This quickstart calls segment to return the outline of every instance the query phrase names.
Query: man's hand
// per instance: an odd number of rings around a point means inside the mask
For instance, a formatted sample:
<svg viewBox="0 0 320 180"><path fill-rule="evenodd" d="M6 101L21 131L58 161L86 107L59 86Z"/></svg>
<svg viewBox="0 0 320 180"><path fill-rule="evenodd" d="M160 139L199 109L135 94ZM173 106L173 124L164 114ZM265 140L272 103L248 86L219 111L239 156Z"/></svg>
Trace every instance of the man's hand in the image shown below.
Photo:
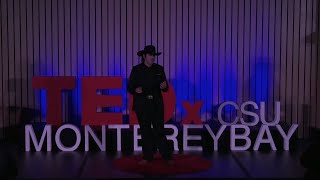
<svg viewBox="0 0 320 180"><path fill-rule="evenodd" d="M167 85L166 81L163 81L160 85L160 89L164 89L168 86Z"/></svg>
<svg viewBox="0 0 320 180"><path fill-rule="evenodd" d="M139 94L143 92L141 87L139 87L135 89L135 92Z"/></svg>

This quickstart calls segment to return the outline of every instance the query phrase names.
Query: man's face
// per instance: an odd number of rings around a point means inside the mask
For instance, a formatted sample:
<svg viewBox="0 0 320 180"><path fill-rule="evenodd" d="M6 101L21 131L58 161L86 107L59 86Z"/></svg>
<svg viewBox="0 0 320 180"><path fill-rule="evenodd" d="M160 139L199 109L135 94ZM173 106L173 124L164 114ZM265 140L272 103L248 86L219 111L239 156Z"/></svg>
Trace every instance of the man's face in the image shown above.
<svg viewBox="0 0 320 180"><path fill-rule="evenodd" d="M146 54L145 53L144 58L146 62L146 63L150 64L150 65L154 63L155 57L154 55L150 54Z"/></svg>

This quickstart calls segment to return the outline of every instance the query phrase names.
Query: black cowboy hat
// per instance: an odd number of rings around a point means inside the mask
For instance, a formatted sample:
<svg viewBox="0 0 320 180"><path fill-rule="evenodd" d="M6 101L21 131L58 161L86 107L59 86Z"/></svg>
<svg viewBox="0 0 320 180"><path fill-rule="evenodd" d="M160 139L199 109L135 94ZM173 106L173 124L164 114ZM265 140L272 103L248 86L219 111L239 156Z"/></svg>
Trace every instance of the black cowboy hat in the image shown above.
<svg viewBox="0 0 320 180"><path fill-rule="evenodd" d="M158 56L163 53L159 52L156 52L156 50L155 46L151 45L146 45L148 46L145 46L144 50L141 50L137 52L138 57L139 56L142 56L144 54L150 54L156 56Z"/></svg>

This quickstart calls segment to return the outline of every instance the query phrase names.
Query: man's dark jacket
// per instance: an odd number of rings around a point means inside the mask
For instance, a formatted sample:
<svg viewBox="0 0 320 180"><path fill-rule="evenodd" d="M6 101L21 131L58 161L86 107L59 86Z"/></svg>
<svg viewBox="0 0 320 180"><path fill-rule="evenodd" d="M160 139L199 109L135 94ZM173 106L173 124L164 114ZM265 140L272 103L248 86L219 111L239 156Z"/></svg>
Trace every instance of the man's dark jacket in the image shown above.
<svg viewBox="0 0 320 180"><path fill-rule="evenodd" d="M134 66L133 66L129 79L127 87L128 92L133 95L133 103L132 110L135 111L142 111L145 109L146 105L146 101L148 101L147 97L145 96L152 95L154 99L154 102L158 104L162 111L163 111L164 107L163 106L163 100L162 96L161 91L166 92L168 91L168 83L166 77L165 72L163 66L160 65L155 63L150 67L147 67L143 62L139 64ZM167 82L167 86L166 88L161 90L160 87L160 83L164 81L165 81ZM134 91L138 87L142 87L142 89L143 93L139 94Z"/></svg>

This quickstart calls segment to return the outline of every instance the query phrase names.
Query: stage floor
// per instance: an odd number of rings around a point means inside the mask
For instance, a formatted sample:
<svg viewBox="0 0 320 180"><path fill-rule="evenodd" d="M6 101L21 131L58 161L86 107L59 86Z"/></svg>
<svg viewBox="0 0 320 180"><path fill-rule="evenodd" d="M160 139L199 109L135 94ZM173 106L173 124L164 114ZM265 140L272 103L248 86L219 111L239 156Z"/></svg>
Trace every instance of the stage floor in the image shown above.
<svg viewBox="0 0 320 180"><path fill-rule="evenodd" d="M210 160L213 162L213 166L209 169L205 171L191 174L187 174L172 176L165 176L171 178L300 178L304 176L305 169L300 165L299 160L301 154L306 145L300 145L294 152L283 151L257 152L244 151L240 152L212 152L208 153L196 152L184 152L198 155ZM114 153L108 152L24 152L19 155L18 170L18 174L17 178L128 178L137 178L150 177L145 175L129 173L123 172L112 166L112 161L116 158L126 155L128 155L121 152ZM139 152L135 152L134 154L139 154Z"/></svg>

